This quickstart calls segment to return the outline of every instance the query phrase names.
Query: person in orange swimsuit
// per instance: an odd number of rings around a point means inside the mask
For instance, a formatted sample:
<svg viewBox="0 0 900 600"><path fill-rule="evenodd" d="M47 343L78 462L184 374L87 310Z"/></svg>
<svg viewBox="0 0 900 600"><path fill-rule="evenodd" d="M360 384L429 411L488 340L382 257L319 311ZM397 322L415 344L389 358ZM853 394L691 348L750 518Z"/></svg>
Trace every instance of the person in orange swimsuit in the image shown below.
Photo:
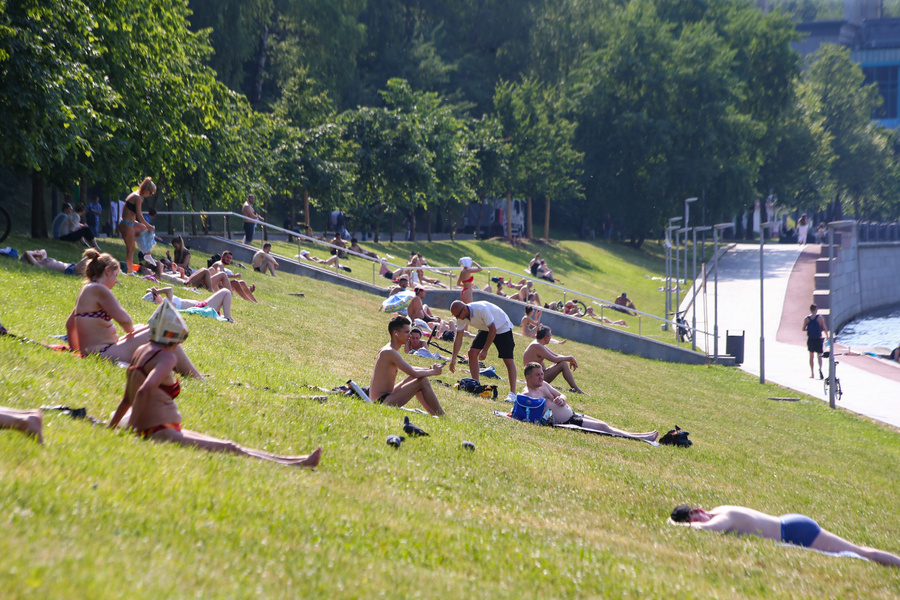
<svg viewBox="0 0 900 600"><path fill-rule="evenodd" d="M482 271L482 267L469 257L462 257L459 261L461 268L456 285L462 288L461 293L461 300L465 303L471 303L473 300L473 292L476 286L474 282L474 274L478 272Z"/></svg>
<svg viewBox="0 0 900 600"><path fill-rule="evenodd" d="M258 450L246 448L232 441L213 437L181 428L181 416L175 401L181 390L179 380L175 379L174 372L177 360L174 352L188 336L187 325L167 298L156 310L149 320L150 341L136 350L127 371L124 395L109 424L110 429L116 427L131 408L128 427L144 438L193 446L210 451L228 452L292 466L314 467L318 465L322 451L321 446L306 456L282 456Z"/></svg>

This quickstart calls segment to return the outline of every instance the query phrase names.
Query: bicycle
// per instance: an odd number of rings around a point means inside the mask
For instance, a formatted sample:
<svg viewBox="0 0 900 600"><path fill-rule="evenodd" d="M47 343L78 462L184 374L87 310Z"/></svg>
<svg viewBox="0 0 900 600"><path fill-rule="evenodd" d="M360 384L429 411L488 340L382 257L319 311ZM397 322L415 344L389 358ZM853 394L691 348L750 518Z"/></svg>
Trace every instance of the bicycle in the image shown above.
<svg viewBox="0 0 900 600"><path fill-rule="evenodd" d="M11 226L12 222L9 213L2 207L0 207L0 242L3 242L9 235L11 230Z"/></svg>
<svg viewBox="0 0 900 600"><path fill-rule="evenodd" d="M684 316L685 312L676 312L676 325L677 323L676 334L677 340L681 342L692 342L692 331Z"/></svg>
<svg viewBox="0 0 900 600"><path fill-rule="evenodd" d="M835 401L840 401L842 394L842 389L840 380L837 376L837 366L840 361L834 361L834 368L835 382L834 393ZM823 385L825 396L829 398L830 372L823 380ZM823 358L828 358L830 353L823 353Z"/></svg>

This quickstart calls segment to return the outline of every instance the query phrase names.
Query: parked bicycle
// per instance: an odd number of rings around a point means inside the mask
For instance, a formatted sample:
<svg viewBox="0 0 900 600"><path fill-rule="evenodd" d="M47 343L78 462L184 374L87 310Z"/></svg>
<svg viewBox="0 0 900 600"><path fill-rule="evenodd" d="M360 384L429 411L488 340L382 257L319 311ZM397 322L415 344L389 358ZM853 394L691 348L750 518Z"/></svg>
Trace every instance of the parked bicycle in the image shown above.
<svg viewBox="0 0 900 600"><path fill-rule="evenodd" d="M0 207L0 242L3 242L8 236L11 230L11 226L12 222L9 213L2 207Z"/></svg>
<svg viewBox="0 0 900 600"><path fill-rule="evenodd" d="M842 394L842 390L840 380L837 376L837 366L840 362L835 360L834 363L834 370L835 380L834 395L835 401L840 401ZM825 376L823 382L824 392L826 397L829 397L830 373ZM830 356L830 352L823 353L823 358L827 358Z"/></svg>
<svg viewBox="0 0 900 600"><path fill-rule="evenodd" d="M676 312L676 325L677 323L676 334L677 340L681 342L692 342L692 330L685 317L686 312Z"/></svg>

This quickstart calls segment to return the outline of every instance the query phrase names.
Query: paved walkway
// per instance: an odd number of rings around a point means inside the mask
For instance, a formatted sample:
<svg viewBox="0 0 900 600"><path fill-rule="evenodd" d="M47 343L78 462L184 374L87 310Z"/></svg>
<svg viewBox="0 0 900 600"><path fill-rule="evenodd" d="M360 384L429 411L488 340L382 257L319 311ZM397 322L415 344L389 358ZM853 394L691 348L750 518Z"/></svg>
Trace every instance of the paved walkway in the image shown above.
<svg viewBox="0 0 900 600"><path fill-rule="evenodd" d="M805 347L805 332L801 331L803 318L807 315L814 287L815 260L819 255L819 245L809 245L802 249L795 245L772 244L764 246L764 298L765 375L766 380L827 401L821 379L809 379L808 353ZM725 354L726 330L731 333L745 331L745 353L742 369L759 377L760 370L760 245L738 244L719 259L718 295L719 353ZM840 363L837 371L844 393L838 406L900 428L900 366L873 357L846 355L848 349L838 346L836 355ZM713 332L714 316L713 280L709 280L705 296L698 288L697 307L697 329ZM698 349L703 349L706 341L702 335L698 337ZM713 351L713 339L711 334L708 339L709 353ZM823 359L823 371L828 374L827 359ZM689 323L693 313L689 311L686 316Z"/></svg>

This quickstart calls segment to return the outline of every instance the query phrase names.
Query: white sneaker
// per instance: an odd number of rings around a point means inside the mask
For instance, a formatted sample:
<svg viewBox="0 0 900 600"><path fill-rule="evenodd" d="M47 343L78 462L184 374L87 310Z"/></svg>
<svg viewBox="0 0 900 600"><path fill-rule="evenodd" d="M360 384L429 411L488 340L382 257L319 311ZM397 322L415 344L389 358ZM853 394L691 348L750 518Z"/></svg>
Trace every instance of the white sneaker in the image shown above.
<svg viewBox="0 0 900 600"><path fill-rule="evenodd" d="M507 402L514 403L516 400L516 396L517 396L515 392L510 392L507 397L506 400Z"/></svg>

